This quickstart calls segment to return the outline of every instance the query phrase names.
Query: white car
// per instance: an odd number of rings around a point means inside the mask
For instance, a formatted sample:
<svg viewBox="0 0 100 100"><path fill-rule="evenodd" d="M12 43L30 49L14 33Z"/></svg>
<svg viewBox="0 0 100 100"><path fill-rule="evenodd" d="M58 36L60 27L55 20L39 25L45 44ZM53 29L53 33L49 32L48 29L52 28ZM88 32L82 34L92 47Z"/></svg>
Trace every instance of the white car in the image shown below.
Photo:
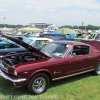
<svg viewBox="0 0 100 100"><path fill-rule="evenodd" d="M39 50L40 50L47 44L49 43L47 42L52 42L53 40L48 38L36 37L32 37L30 38L25 38L23 41L29 44L34 47L35 47Z"/></svg>

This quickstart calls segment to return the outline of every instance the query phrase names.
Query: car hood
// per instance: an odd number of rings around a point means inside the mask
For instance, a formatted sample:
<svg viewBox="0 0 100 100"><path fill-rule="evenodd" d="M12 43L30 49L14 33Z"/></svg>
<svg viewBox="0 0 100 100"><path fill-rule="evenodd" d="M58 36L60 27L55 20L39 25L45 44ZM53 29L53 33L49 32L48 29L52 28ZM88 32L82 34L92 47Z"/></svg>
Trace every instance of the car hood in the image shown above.
<svg viewBox="0 0 100 100"><path fill-rule="evenodd" d="M15 42L23 47L27 49L31 52L33 52L31 53L35 52L39 54L48 58L50 58L50 57L40 51L28 44L22 41L11 36L4 35L0 35L10 40Z"/></svg>

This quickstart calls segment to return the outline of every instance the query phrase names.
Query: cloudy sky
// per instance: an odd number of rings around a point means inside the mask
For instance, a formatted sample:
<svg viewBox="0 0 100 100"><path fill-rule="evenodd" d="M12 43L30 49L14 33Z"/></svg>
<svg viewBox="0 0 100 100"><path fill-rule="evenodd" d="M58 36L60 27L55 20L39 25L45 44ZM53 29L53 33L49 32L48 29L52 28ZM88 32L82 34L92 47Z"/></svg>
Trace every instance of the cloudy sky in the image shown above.
<svg viewBox="0 0 100 100"><path fill-rule="evenodd" d="M4 22L4 17L5 19L5 23L8 24L12 24L16 25L17 24L26 25L30 23L43 22L48 23L52 23L59 26L66 25L73 25L71 26L78 25L82 25L82 22L84 22L84 25L89 25L89 24L93 25L100 26L100 0L0 0L0 24L3 24Z"/></svg>

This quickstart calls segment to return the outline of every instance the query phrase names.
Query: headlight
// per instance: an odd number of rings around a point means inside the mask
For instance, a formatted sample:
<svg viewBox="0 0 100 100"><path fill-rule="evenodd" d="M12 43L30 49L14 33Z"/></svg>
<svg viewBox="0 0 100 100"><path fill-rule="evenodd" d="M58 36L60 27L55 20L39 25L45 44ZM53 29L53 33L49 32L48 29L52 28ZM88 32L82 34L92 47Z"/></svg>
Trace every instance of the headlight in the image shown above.
<svg viewBox="0 0 100 100"><path fill-rule="evenodd" d="M18 76L17 75L17 71L15 70L14 70L14 75Z"/></svg>
<svg viewBox="0 0 100 100"><path fill-rule="evenodd" d="M14 69L14 65L13 67L8 67L8 74L14 75L17 76L17 72L15 68Z"/></svg>

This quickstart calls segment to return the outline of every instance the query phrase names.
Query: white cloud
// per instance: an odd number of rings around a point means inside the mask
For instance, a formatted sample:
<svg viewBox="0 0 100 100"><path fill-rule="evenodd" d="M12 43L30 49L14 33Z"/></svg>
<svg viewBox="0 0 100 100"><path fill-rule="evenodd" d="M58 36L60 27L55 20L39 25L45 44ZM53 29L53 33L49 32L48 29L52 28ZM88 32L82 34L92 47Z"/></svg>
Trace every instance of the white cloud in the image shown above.
<svg viewBox="0 0 100 100"><path fill-rule="evenodd" d="M7 17L6 18L5 22L8 24L25 24L25 25L29 23L40 22L51 22L58 25L81 25L81 24L83 21L85 25L91 24L98 25L100 26L99 24L100 22L99 17L100 19L100 2L95 2L98 0L2 0L0 3L0 22L3 23L3 17Z"/></svg>

